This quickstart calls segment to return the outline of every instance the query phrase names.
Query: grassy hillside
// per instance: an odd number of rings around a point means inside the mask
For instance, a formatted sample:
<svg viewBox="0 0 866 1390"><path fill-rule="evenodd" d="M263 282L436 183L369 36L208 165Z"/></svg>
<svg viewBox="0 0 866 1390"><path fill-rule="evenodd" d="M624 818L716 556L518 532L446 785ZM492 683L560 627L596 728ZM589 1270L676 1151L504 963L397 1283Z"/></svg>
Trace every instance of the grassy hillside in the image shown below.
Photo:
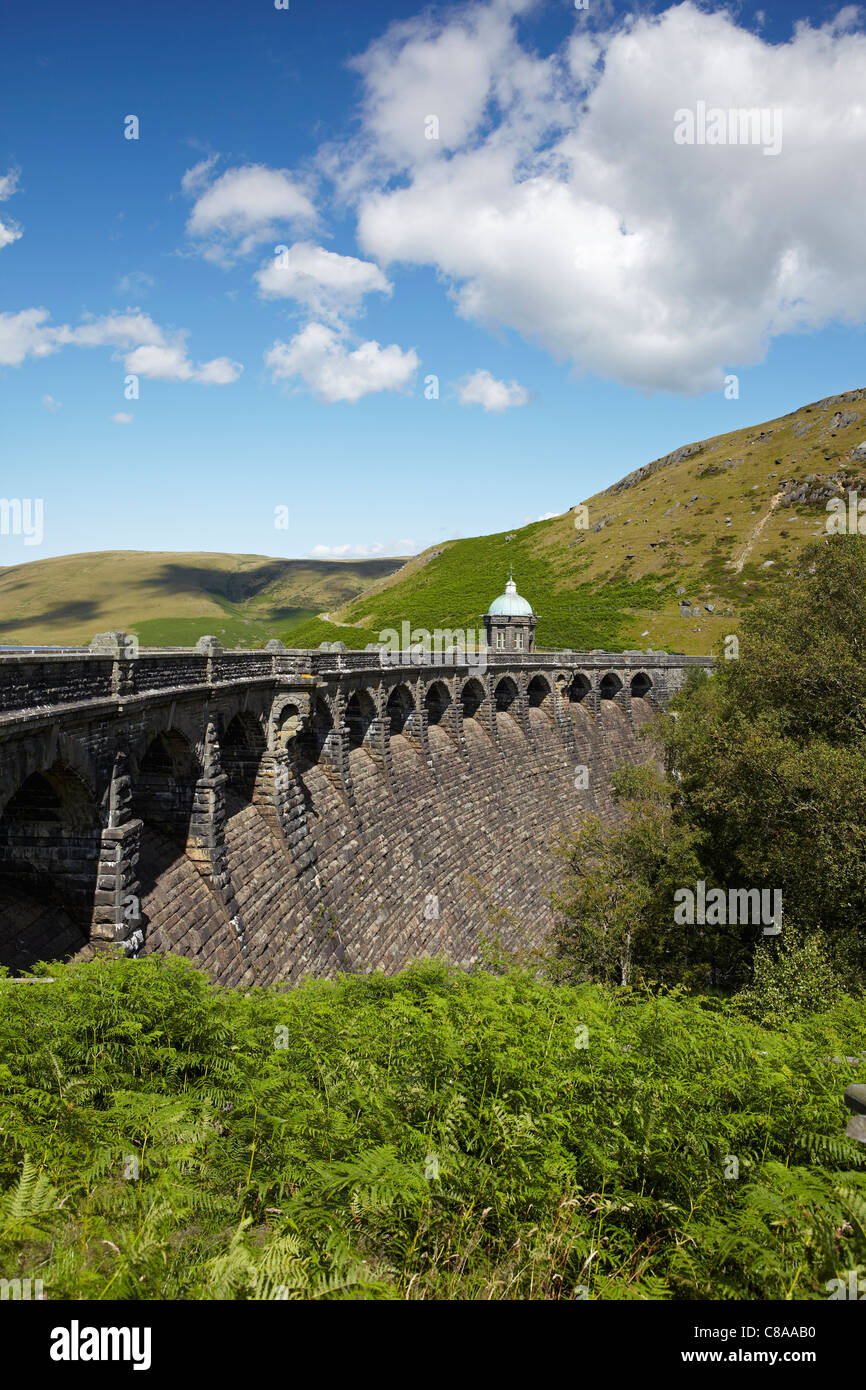
<svg viewBox="0 0 866 1390"><path fill-rule="evenodd" d="M344 603L403 564L399 558L352 561L292 560L251 555L194 553L111 551L58 557L0 569L0 644L77 644L89 642L96 632L120 628L136 634L145 645L192 645L203 633L217 635L225 646L257 646L278 633L289 635L294 627L331 606Z"/></svg>
<svg viewBox="0 0 866 1390"><path fill-rule="evenodd" d="M505 533L450 542L424 554L353 601L330 612L331 624L314 621L296 627L290 641L301 646L337 639L359 648L406 620L419 629L479 627L482 612L502 589L512 563L519 589L540 615L536 639L540 647L623 649L633 647L704 653L734 626L739 614L790 569L802 546L825 529L827 499L855 487L866 496L866 449L856 449L866 438L866 390L859 389L809 405L779 419L683 447L586 500L588 528L576 530L574 512Z"/></svg>
<svg viewBox="0 0 866 1390"><path fill-rule="evenodd" d="M75 555L0 569L0 643L85 643L98 631L117 627L136 633L145 645L186 645L211 632L227 645L256 646L276 635L295 647L336 640L361 649L388 628L477 629L492 598L501 593L511 564L520 590L540 616L536 640L541 648L661 649L704 653L735 626L740 613L789 570L803 545L825 529L827 499L853 488L866 496L866 390L858 389L808 405L779 419L681 447L586 500L586 527L575 511L512 531L445 543L411 559L351 561L290 560L248 555L117 552Z"/></svg>

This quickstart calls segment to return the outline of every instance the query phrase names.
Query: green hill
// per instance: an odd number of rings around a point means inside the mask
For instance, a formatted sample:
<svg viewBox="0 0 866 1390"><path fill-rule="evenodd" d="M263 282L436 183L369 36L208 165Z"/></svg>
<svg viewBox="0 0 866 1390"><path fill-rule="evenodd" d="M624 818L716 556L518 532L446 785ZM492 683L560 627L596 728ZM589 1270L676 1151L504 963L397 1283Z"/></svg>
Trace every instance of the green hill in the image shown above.
<svg viewBox="0 0 866 1390"><path fill-rule="evenodd" d="M46 559L0 569L0 644L44 644L75 645L89 642L96 632L119 628L136 634L144 645L192 645L204 633L216 635L227 646L254 647L278 633L290 635L294 627L333 605L344 603L401 566L401 558L349 561L291 560L260 556L205 553L110 551Z"/></svg>
<svg viewBox="0 0 866 1390"><path fill-rule="evenodd" d="M689 653L709 651L765 589L787 575L804 543L825 531L827 499L854 489L866 497L866 388L814 402L778 419L684 446L585 500L586 526L574 508L557 517L498 534L447 542L415 557L352 561L287 560L260 556L115 551L68 556L0 569L0 643L82 643L109 627L134 631L145 645L190 645L203 633L215 633L226 646L256 646L275 636L298 648L336 639L361 649L387 629L477 629L489 602L502 591L511 565L520 591L540 614L536 643L543 648L663 649Z"/></svg>
<svg viewBox="0 0 866 1390"><path fill-rule="evenodd" d="M537 646L544 648L660 649L692 653L707 652L735 623L740 613L789 571L803 545L825 530L827 500L854 488L866 497L866 390L858 389L808 405L779 419L681 447L586 500L587 526L579 530L576 511L507 532L446 543L425 552L330 615L331 622L312 621L294 627L292 645L314 646L335 638L359 648L406 620L421 630L478 628L489 601L502 591L511 565L520 591L538 612Z"/></svg>

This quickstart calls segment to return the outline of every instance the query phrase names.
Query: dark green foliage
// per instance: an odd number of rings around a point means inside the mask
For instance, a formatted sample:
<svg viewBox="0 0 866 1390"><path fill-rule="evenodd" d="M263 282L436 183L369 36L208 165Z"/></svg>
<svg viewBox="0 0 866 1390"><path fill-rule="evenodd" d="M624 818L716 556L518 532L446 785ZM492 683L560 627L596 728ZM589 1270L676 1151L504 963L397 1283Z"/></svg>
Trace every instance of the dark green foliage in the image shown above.
<svg viewBox="0 0 866 1390"><path fill-rule="evenodd" d="M557 936L561 970L568 979L613 979L588 949L601 933L607 942L627 938L633 977L729 991L752 984L757 948L766 944L760 924L675 925L676 889L764 890L781 892L784 944L761 954L753 1007L776 1019L828 1004L837 988L858 989L866 978L866 538L838 536L810 547L790 585L757 602L742 622L736 659L722 651L713 677L695 669L651 733L660 740L670 779L651 786L644 771L623 770L614 785L624 818L609 826L589 818L565 853L569 873L555 903L561 914Z"/></svg>
<svg viewBox="0 0 866 1390"><path fill-rule="evenodd" d="M585 1290L600 1298L825 1298L826 1281L866 1262L866 1185L862 1148L844 1138L841 1091L856 1072L827 1058L866 1051L863 1009L852 1001L779 1033L765 1031L724 1002L542 983L524 972L468 977L439 964L282 992L218 990L183 960L152 958L52 967L56 982L23 986L0 981L0 1241L4 1277L42 1277L48 1298L573 1298Z"/></svg>
<svg viewBox="0 0 866 1390"><path fill-rule="evenodd" d="M838 536L809 547L792 582L755 605L741 623L738 660L720 660L715 678L685 690L660 728L670 768L678 773L677 814L700 833L706 878L725 884L782 889L785 917L807 934L822 932L834 965L848 982L863 977L866 959L866 538Z"/></svg>

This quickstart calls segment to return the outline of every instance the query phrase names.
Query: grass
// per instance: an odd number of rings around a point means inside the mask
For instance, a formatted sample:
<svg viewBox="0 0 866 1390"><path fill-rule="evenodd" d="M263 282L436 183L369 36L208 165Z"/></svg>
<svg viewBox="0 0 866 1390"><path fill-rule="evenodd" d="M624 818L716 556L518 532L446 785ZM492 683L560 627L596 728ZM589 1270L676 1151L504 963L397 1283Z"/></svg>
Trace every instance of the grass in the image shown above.
<svg viewBox="0 0 866 1390"><path fill-rule="evenodd" d="M850 460L851 449L866 437L866 394L854 391L844 400L813 403L778 419L715 437L587 499L588 527L577 531L573 512L507 532L447 542L405 562L397 559L347 562L273 559L261 556L108 552L33 562L0 570L0 642L86 643L99 630L124 627L145 641L173 645L212 632L227 644L255 646L275 635L299 647L339 640L360 648L406 621L419 630L480 628L482 614L503 588L512 564L519 589L539 614L537 646L708 652L733 630L742 614L773 585L785 582L803 545L823 531L827 515L824 503L769 506L782 483L819 475L866 492L862 468ZM740 574L734 568L764 518L768 517ZM680 597L697 606L698 618L680 615Z"/></svg>
<svg viewBox="0 0 866 1390"><path fill-rule="evenodd" d="M802 547L824 528L827 513L823 503L776 507L766 522L741 573L733 569L783 481L833 473L844 486L866 486L848 455L866 436L866 399L812 404L781 418L706 440L685 457L587 499L588 527L577 531L573 512L509 532L450 542L424 555L329 615L359 634L307 625L298 634L304 641L341 639L351 646L376 640L382 629L399 627L404 620L425 629L477 626L490 601L502 591L511 564L520 590L539 614L537 646L707 652L735 627L742 613L770 587L786 579ZM679 598L698 605L699 618L682 618ZM852 418L840 428L834 422L838 414Z"/></svg>
<svg viewBox="0 0 866 1390"><path fill-rule="evenodd" d="M218 636L225 646L256 646L353 597L401 565L400 559L345 562L285 559L227 554L113 551L61 557L0 569L0 643L87 645L97 631L119 629L135 633L144 645L193 645L204 633Z"/></svg>

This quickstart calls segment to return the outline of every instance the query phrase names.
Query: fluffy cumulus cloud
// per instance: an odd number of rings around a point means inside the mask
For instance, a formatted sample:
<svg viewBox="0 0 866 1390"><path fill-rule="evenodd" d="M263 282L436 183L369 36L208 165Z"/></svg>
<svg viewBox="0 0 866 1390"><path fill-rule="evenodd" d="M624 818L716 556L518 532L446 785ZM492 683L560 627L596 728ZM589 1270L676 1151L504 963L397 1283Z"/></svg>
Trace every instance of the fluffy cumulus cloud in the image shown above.
<svg viewBox="0 0 866 1390"><path fill-rule="evenodd" d="M359 140L322 157L341 191L356 200L361 251L383 264L431 265L448 281L459 314L496 330L515 330L579 372L592 372L637 388L697 392L720 388L726 368L760 360L774 335L866 318L866 260L862 255L866 184L855 176L866 155L866 104L861 96L866 40L852 6L819 29L800 22L787 42L774 44L738 25L732 14L680 3L659 15L635 14L591 30L577 11L573 36L552 54L540 55L521 44L514 18L529 5L518 0L494 0L396 24L356 62L364 83ZM676 111L698 112L705 109L781 112L778 139L744 143L676 143Z"/></svg>
<svg viewBox="0 0 866 1390"><path fill-rule="evenodd" d="M390 293L392 286L377 265L371 262L333 252L309 242L299 242L290 247L282 247L255 275L261 297L272 299L291 299L302 305L314 316L336 322L346 315L357 311L364 296L373 292Z"/></svg>
<svg viewBox="0 0 866 1390"><path fill-rule="evenodd" d="M281 380L302 383L324 403L355 402L369 394L385 391L402 391L408 387L419 365L419 359L414 350L404 351L395 344L385 347L374 341L368 341L353 349L348 345L343 334L326 324L310 323L288 343L277 341L265 355L265 362L275 382Z"/></svg>
<svg viewBox="0 0 866 1390"><path fill-rule="evenodd" d="M18 366L28 357L44 357L66 346L91 347L110 346L122 355L127 372L158 380L195 381L204 384L229 384L238 379L243 366L223 356L197 365L189 360L183 332L168 334L147 315L135 310L87 319L77 326L50 324L48 310L35 308L14 313L0 313L0 366Z"/></svg>
<svg viewBox="0 0 866 1390"><path fill-rule="evenodd" d="M485 411L501 413L511 407L527 405L529 401L529 392L514 381L508 383L494 378L490 372L484 369L479 369L457 384L457 397L461 405L480 405Z"/></svg>
<svg viewBox="0 0 866 1390"><path fill-rule="evenodd" d="M22 230L16 222L0 218L0 249L11 244L22 237ZM10 170L4 175L0 176L0 202L4 202L17 191L18 179L18 170Z"/></svg>
<svg viewBox="0 0 866 1390"><path fill-rule="evenodd" d="M185 192L198 194L187 223L187 233L195 241L205 258L226 264L249 253L262 243L277 240L287 228L312 226L316 220L315 208L303 187L289 172L260 165L248 165L230 169L214 180L208 181L216 158L212 157L188 170L181 182Z"/></svg>

